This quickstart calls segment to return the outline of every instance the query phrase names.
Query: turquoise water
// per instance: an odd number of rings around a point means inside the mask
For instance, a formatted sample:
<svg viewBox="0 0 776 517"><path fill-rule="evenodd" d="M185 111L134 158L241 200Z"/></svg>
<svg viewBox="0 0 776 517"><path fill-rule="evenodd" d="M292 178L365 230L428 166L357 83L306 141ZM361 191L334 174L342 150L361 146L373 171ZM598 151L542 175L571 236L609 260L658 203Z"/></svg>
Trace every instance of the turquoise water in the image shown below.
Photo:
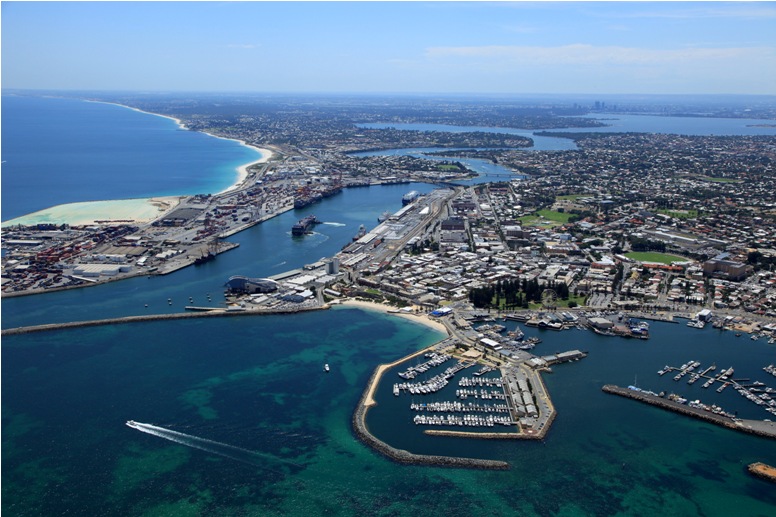
<svg viewBox="0 0 776 517"><path fill-rule="evenodd" d="M733 365L740 374L768 381L759 363L773 360L774 347L720 333L667 324L653 325L653 339L635 342L575 331L563 333L542 332L537 354L578 346L591 352L583 361L555 367L545 379L559 414L546 439L540 442L463 440L422 435L410 421L410 411L390 405L397 399L389 392L396 370L387 373L367 421L374 434L396 446L420 453L439 453L507 460L512 469L498 472L400 466L371 451L354 438L350 425L351 414L374 367L435 342L441 335L403 319L354 309L338 309L294 316L245 317L136 324L3 337L3 412L2 511L11 515L414 515L421 513L456 515L772 515L776 502L772 485L746 475L745 465L754 461L776 462L776 442L726 430L601 392L603 383L630 384L636 374L643 388L669 387L714 403L717 393L659 377L655 372L664 365L694 359ZM180 433L175 441L126 427L129 418ZM333 368L328 375L321 370L325 361Z"/></svg>
<svg viewBox="0 0 776 517"><path fill-rule="evenodd" d="M181 129L173 120L114 105L61 98L2 95L2 221L7 220L56 205L72 202L220 192L234 183L238 176L236 167L262 158L260 153L239 143Z"/></svg>

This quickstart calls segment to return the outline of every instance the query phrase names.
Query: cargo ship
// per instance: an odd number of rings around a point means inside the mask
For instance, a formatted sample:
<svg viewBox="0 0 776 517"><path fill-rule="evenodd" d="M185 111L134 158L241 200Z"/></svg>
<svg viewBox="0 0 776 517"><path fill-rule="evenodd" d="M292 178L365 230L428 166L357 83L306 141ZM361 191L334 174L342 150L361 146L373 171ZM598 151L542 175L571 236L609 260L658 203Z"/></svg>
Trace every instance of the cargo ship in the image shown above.
<svg viewBox="0 0 776 517"><path fill-rule="evenodd" d="M310 215L299 220L296 224L292 226L292 236L300 236L309 233L311 227L314 225L319 223L315 215Z"/></svg>
<svg viewBox="0 0 776 517"><path fill-rule="evenodd" d="M354 235L352 239L354 242L357 241L366 235L367 233L365 226L363 225L364 224L360 225L359 230L355 236Z"/></svg>
<svg viewBox="0 0 776 517"><path fill-rule="evenodd" d="M419 191L414 190L409 192L402 197L402 202L403 206L405 206L412 203L418 199L420 195Z"/></svg>
<svg viewBox="0 0 776 517"><path fill-rule="evenodd" d="M330 197L342 191L342 185L334 185L329 187L312 189L308 188L303 188L298 190L295 196L294 203L294 207L298 209L303 208L312 204L320 201L325 198Z"/></svg>

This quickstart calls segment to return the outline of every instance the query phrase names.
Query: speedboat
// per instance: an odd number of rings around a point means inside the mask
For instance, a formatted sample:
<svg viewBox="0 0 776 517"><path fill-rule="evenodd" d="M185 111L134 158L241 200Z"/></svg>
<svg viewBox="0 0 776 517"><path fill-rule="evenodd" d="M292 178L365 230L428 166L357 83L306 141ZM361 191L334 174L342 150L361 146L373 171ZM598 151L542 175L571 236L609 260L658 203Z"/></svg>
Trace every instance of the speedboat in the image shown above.
<svg viewBox="0 0 776 517"><path fill-rule="evenodd" d="M126 422L126 425L133 428L138 428L138 424L133 420L130 420Z"/></svg>

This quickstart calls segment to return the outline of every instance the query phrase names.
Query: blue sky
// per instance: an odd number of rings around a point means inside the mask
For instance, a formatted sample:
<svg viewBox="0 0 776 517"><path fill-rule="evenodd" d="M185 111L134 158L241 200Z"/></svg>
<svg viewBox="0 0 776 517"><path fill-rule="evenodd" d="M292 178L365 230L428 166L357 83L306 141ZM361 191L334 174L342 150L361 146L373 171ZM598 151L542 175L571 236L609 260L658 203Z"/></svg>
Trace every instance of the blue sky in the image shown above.
<svg viewBox="0 0 776 517"><path fill-rule="evenodd" d="M2 88L185 91L482 93L631 93L662 94L685 93L776 94L776 2L213 2L2 2Z"/></svg>

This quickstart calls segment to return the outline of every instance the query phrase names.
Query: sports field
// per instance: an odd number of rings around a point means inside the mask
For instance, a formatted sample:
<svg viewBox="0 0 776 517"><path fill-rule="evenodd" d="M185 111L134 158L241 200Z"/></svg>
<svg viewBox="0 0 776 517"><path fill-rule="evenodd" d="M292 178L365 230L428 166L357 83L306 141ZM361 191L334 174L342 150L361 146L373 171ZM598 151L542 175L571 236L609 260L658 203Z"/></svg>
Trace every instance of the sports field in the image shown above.
<svg viewBox="0 0 776 517"><path fill-rule="evenodd" d="M649 262L666 264L670 264L673 262L680 262L687 261L687 258L680 256L656 252L630 252L625 254L625 256L633 260L641 262Z"/></svg>

